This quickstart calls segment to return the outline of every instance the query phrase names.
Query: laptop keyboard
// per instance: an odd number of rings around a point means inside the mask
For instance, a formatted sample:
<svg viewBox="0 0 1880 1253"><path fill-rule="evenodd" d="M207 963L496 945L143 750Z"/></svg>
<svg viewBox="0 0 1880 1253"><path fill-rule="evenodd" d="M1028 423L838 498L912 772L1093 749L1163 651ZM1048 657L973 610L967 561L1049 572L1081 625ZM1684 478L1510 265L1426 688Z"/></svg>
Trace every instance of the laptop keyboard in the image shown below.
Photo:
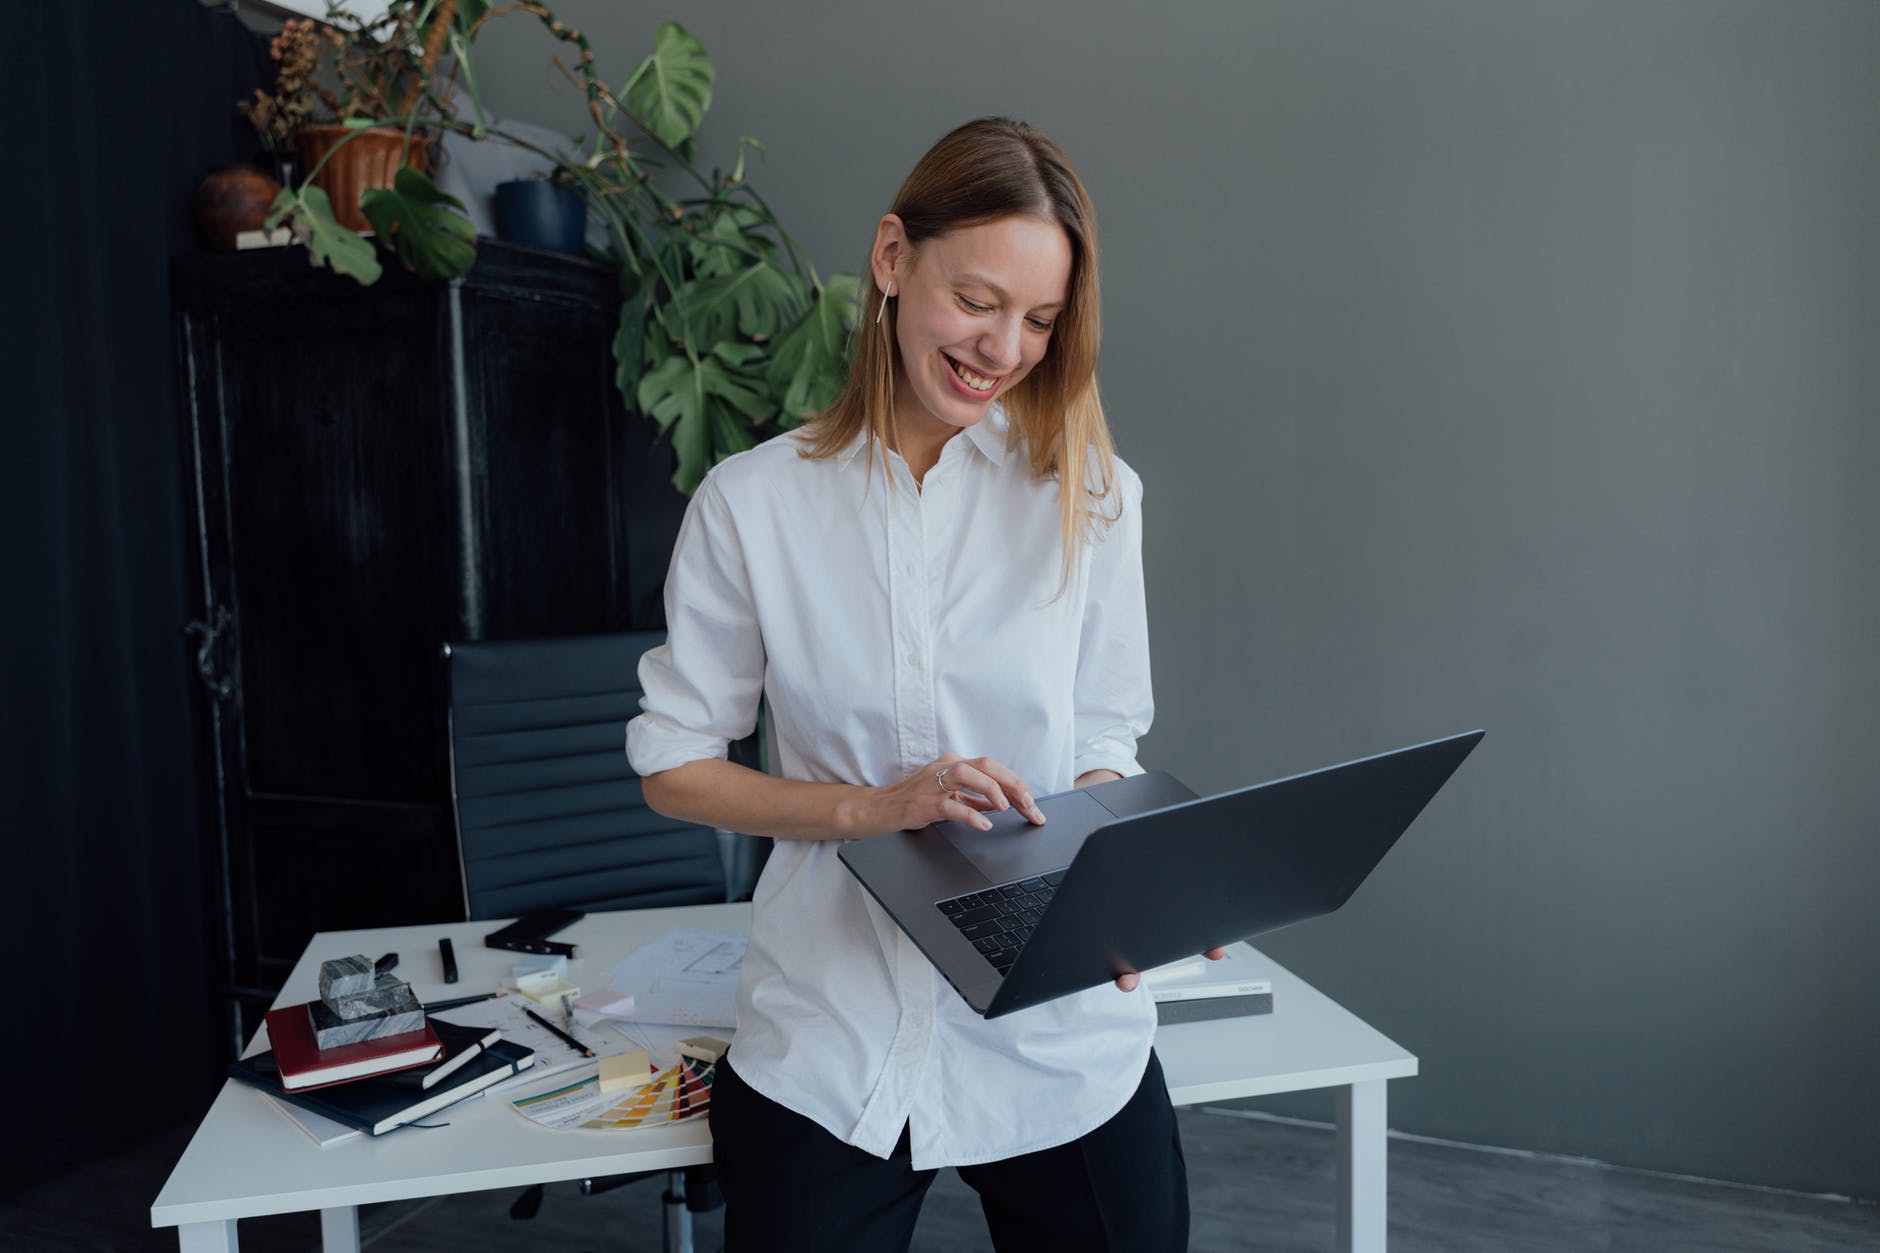
<svg viewBox="0 0 1880 1253"><path fill-rule="evenodd" d="M937 902L937 906L1002 975L1008 973L1066 872L1062 869Z"/></svg>

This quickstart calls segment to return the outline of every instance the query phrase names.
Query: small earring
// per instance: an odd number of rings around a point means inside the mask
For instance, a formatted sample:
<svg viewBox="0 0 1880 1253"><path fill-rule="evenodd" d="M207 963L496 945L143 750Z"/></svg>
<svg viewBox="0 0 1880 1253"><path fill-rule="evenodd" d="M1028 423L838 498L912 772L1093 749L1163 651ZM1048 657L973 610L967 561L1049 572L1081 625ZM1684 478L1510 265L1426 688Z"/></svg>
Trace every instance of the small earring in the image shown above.
<svg viewBox="0 0 1880 1253"><path fill-rule="evenodd" d="M881 323L885 312L887 301L893 292L893 280L891 279L884 293L875 321L878 326Z"/></svg>

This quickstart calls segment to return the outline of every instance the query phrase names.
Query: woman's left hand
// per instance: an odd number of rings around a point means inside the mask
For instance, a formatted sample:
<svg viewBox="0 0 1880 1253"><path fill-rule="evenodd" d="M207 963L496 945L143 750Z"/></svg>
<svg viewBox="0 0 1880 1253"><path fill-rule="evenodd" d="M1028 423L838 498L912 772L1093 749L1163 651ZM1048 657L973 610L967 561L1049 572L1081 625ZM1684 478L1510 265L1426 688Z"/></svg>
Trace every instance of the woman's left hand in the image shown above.
<svg viewBox="0 0 1880 1253"><path fill-rule="evenodd" d="M1127 972L1117 977L1116 986L1121 990L1127 992L1136 990L1139 984L1139 974L1135 972ZM1202 955L1211 960L1222 960L1225 956L1225 947L1218 946L1206 950Z"/></svg>

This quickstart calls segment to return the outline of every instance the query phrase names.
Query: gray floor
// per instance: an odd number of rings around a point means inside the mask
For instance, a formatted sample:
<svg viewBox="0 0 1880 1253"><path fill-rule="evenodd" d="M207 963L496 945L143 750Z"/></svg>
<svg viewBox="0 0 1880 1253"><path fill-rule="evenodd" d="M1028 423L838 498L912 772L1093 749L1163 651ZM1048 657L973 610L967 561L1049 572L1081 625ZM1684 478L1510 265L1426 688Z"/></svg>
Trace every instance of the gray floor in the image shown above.
<svg viewBox="0 0 1880 1253"><path fill-rule="evenodd" d="M1555 1159L1539 1159L1396 1139L1389 1148L1390 1246L1397 1253L1570 1253L1574 1251L1880 1251L1880 1206L1676 1179ZM1179 1113L1189 1170L1195 1253L1255 1250L1285 1253L1330 1249L1334 1233L1332 1133L1321 1127L1192 1109ZM551 1189L537 1218L519 1223L507 1217L516 1189L370 1207L361 1214L365 1246L375 1253L656 1250L661 1246L658 1188L644 1183L586 1199L566 1185ZM181 1130L0 1200L0 1250L175 1249L174 1233L148 1230L148 1207L189 1137ZM913 1245L915 1253L974 1253L990 1249L974 1195L950 1172L944 1172L928 1198ZM319 1244L317 1217L298 1215L241 1222L240 1239L246 1253L305 1253ZM710 1253L720 1245L720 1214L706 1214L695 1223L697 1248Z"/></svg>

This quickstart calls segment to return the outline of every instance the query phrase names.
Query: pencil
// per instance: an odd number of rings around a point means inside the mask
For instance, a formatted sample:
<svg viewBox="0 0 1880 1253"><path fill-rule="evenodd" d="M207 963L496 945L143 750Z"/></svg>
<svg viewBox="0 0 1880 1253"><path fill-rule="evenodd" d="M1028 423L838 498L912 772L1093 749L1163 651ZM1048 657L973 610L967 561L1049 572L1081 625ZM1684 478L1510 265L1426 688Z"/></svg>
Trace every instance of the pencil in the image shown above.
<svg viewBox="0 0 1880 1253"><path fill-rule="evenodd" d="M559 1038L585 1057L592 1058L596 1056L593 1050L531 1009L523 1008L526 1015Z"/></svg>

